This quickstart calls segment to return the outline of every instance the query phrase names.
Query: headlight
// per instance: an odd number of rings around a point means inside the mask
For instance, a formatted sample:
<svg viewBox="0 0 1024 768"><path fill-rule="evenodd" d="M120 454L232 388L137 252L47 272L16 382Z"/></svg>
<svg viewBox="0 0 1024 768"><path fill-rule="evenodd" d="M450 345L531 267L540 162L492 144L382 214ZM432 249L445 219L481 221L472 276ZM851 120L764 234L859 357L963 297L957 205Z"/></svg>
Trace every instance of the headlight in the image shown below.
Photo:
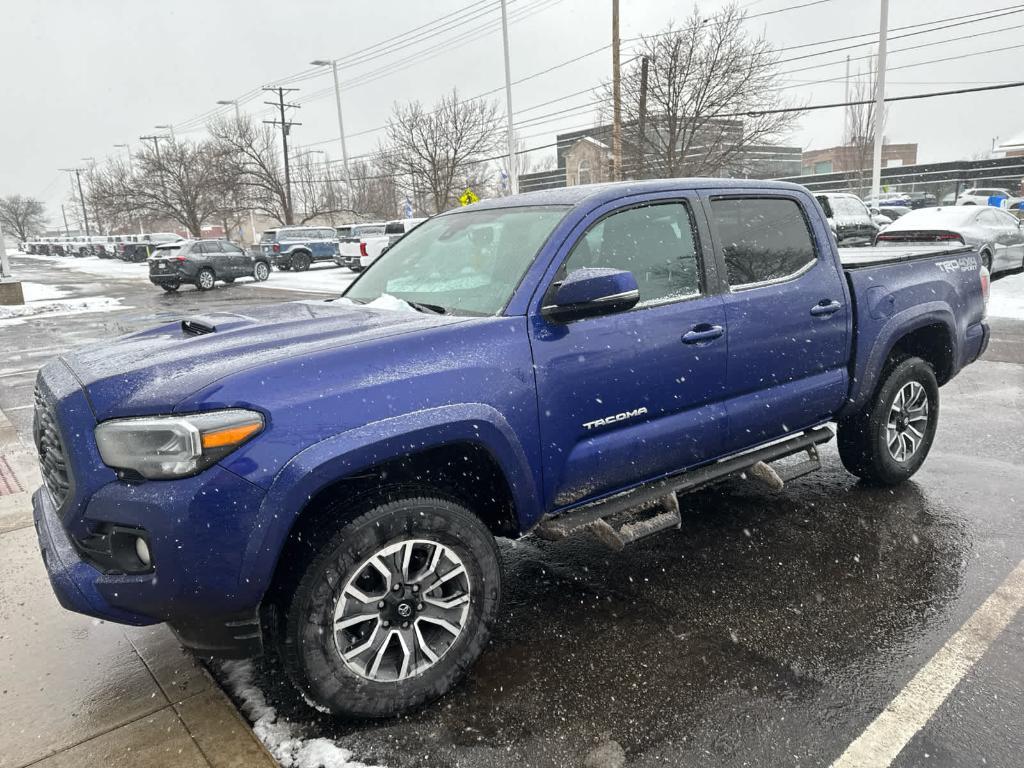
<svg viewBox="0 0 1024 768"><path fill-rule="evenodd" d="M94 431L100 455L105 464L116 469L133 471L147 479L169 479L193 475L214 464L260 432L264 425L262 414L238 408L191 415L118 419L100 423Z"/></svg>

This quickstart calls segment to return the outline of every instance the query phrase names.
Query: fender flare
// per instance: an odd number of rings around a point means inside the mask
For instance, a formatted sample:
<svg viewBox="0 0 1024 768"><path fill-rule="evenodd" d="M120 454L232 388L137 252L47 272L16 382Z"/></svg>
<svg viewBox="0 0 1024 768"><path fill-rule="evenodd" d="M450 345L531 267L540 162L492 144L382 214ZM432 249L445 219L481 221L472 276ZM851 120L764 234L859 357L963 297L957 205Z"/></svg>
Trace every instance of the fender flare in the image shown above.
<svg viewBox="0 0 1024 768"><path fill-rule="evenodd" d="M861 369L852 371L851 396L838 414L839 418L854 414L862 408L876 389L887 359L899 340L911 333L929 325L942 325L948 332L952 347L953 368L951 374L955 373L959 355L955 316L947 303L940 301L934 301L913 306L895 314L879 329L866 361Z"/></svg>
<svg viewBox="0 0 1024 768"><path fill-rule="evenodd" d="M525 453L514 431L499 411L485 404L469 403L442 406L373 422L329 437L302 450L286 463L275 477L260 506L243 559L239 582L250 588L258 584L261 592L268 587L287 537L303 508L317 493L338 480L395 457L459 442L473 442L489 451L503 473L511 491L520 528L527 527L538 514L536 485Z"/></svg>

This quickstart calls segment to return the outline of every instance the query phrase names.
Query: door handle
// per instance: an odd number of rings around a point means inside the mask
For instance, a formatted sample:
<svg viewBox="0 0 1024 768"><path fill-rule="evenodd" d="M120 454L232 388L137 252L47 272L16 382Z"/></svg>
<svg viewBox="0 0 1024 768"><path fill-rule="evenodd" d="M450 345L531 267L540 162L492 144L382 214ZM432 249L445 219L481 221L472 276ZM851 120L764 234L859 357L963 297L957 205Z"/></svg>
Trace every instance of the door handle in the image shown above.
<svg viewBox="0 0 1024 768"><path fill-rule="evenodd" d="M824 299L810 309L810 314L814 316L825 316L830 315L840 310L842 306L840 302L833 300Z"/></svg>
<svg viewBox="0 0 1024 768"><path fill-rule="evenodd" d="M694 326L689 331L682 336L683 343L692 344L708 341L718 338L724 334L724 326L702 323Z"/></svg>

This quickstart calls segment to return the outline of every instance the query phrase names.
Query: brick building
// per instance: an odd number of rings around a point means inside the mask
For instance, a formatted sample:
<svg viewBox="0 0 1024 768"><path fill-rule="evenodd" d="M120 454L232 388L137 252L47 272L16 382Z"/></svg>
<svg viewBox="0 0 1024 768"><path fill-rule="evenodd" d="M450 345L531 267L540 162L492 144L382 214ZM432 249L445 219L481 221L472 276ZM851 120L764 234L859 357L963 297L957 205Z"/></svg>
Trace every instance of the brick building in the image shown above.
<svg viewBox="0 0 1024 768"><path fill-rule="evenodd" d="M864 145L847 145L803 152L801 160L801 171L803 175L811 175L849 172L869 168L873 154L873 145L868 143ZM917 151L918 147L917 143L883 144L882 153L882 167L896 167L917 164Z"/></svg>

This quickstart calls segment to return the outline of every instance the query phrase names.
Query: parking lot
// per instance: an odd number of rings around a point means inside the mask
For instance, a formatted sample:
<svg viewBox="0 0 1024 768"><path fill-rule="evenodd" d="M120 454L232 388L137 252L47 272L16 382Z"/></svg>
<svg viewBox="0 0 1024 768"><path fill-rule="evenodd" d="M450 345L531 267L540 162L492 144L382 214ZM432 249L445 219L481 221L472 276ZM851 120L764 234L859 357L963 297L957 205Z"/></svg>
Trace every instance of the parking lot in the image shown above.
<svg viewBox="0 0 1024 768"><path fill-rule="evenodd" d="M294 693L273 657L247 665L212 666L246 714L283 727L292 738L328 738L368 765L411 766L829 765L849 750L844 765L859 765L857 748L891 754L897 766L1020 766L1024 617L1006 608L1021 603L1024 548L1024 319L993 317L993 340L985 357L944 388L937 442L922 470L908 483L893 489L864 488L842 469L832 443L823 450L824 471L794 481L780 494L739 480L683 498L683 528L613 554L589 537L551 543L529 538L500 544L507 576L504 609L489 647L465 681L443 700L410 716L368 724L345 723L316 712ZM63 300L107 298L102 310L4 320L5 353L0 375L0 407L29 444L35 369L62 351L186 315L277 301L323 298L325 294L275 288L279 273L258 287L243 283L165 296L137 273L112 274L109 264L13 256L20 278ZM993 308L1014 307L1024 275L1010 275L993 286ZM868 727L891 703L901 728ZM317 270L320 288L345 280L346 270ZM899 728L909 729L909 745L900 750ZM964 626L969 640L949 642Z"/></svg>

